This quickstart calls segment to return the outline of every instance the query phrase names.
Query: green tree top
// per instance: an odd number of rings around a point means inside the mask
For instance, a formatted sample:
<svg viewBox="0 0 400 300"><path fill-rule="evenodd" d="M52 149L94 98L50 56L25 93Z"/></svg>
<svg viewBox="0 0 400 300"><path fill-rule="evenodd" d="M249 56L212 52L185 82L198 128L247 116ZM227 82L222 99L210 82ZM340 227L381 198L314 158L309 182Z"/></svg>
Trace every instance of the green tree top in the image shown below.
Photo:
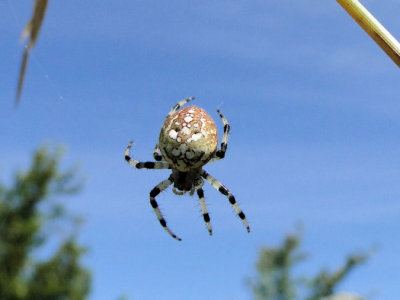
<svg viewBox="0 0 400 300"><path fill-rule="evenodd" d="M277 247L265 247L261 249L258 261L256 265L257 274L256 278L248 281L256 300L297 300L301 299L308 300L320 300L326 297L334 295L337 287L342 280L349 274L352 269L366 261L369 255L363 254L359 254L351 255L347 257L344 264L335 271L331 272L323 270L311 278L305 278L305 276L298 278L294 278L293 269L297 264L304 261L307 256L298 250L302 240L297 233L296 235L287 235L282 245ZM300 294L300 291L306 291Z"/></svg>
<svg viewBox="0 0 400 300"><path fill-rule="evenodd" d="M49 202L50 196L63 195L77 190L77 185L73 183L74 177L74 172L60 172L59 167L60 157L59 153L50 153L47 148L43 147L34 154L31 166L26 172L21 172L17 174L11 187L6 187L0 183L0 300L11 300L82 299L89 293L90 281L90 273L80 265L80 259L83 249L76 244L73 236L64 239L53 257L45 261L35 261L32 252L44 244L46 240L43 230L48 224L51 218L62 218L62 206ZM45 211L42 207L45 202L52 209Z"/></svg>

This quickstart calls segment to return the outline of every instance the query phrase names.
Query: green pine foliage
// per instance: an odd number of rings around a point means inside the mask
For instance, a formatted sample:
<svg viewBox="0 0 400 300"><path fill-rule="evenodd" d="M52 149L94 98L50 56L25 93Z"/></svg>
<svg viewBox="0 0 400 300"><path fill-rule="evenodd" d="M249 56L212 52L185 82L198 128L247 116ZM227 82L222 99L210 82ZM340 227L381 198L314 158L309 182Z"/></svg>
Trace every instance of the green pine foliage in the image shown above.
<svg viewBox="0 0 400 300"><path fill-rule="evenodd" d="M77 244L73 233L65 238L53 256L43 261L36 261L33 252L44 246L49 237L44 232L51 222L64 217L62 206L53 202L53 198L78 190L78 185L74 184L74 172L59 172L60 153L50 153L48 149L43 147L34 154L32 164L26 172L21 172L16 175L12 186L6 187L0 184L0 299L7 300L85 299L89 292L90 284L90 272L79 263L84 249Z"/></svg>
<svg viewBox="0 0 400 300"><path fill-rule="evenodd" d="M43 300L64 299L72 299L81 300L85 299L89 291L90 281L90 276L89 272L81 267L79 261L82 251L82 250L73 239L68 239L64 243L53 257L47 261L43 262L37 263L34 271L28 283L28 299L39 299Z"/></svg>
<svg viewBox="0 0 400 300"><path fill-rule="evenodd" d="M337 287L343 280L353 269L366 261L369 256L366 254L359 254L351 255L347 257L344 264L335 271L322 270L318 274L311 278L305 278L304 276L297 278L294 277L294 268L300 263L306 261L307 255L299 250L301 242L301 238L299 234L287 235L282 245L277 247L265 247L261 249L258 261L256 265L257 276L253 279L249 280L249 285L253 293L255 300L320 300L333 295L336 291Z"/></svg>

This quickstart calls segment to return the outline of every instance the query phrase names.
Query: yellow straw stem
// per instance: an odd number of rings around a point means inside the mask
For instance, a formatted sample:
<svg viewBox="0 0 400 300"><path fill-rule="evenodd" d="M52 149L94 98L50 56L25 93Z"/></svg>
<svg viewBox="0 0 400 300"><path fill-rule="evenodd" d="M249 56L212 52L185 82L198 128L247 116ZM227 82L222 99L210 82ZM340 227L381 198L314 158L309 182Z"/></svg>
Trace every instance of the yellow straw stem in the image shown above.
<svg viewBox="0 0 400 300"><path fill-rule="evenodd" d="M347 12L382 49L397 65L400 68L400 44L385 28L359 1L355 0L336 0Z"/></svg>

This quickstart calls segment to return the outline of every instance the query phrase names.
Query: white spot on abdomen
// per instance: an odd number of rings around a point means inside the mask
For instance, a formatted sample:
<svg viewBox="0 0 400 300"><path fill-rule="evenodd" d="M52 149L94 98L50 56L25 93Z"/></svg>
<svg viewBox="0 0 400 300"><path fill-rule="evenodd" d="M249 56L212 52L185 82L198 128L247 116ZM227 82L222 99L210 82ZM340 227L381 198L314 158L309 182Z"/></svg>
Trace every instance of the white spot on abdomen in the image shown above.
<svg viewBox="0 0 400 300"><path fill-rule="evenodd" d="M196 141L200 139L202 137L202 133L196 133L198 134L193 134L191 138L193 140L191 141Z"/></svg>
<svg viewBox="0 0 400 300"><path fill-rule="evenodd" d="M178 135L177 131L173 130L170 130L169 133L169 137L172 139L176 139L177 137L177 133Z"/></svg>
<svg viewBox="0 0 400 300"><path fill-rule="evenodd" d="M183 127L182 132L183 135L189 135L191 132L189 128L185 127Z"/></svg>
<svg viewBox="0 0 400 300"><path fill-rule="evenodd" d="M191 116L186 116L184 119L184 120L186 123L190 123L193 119Z"/></svg>

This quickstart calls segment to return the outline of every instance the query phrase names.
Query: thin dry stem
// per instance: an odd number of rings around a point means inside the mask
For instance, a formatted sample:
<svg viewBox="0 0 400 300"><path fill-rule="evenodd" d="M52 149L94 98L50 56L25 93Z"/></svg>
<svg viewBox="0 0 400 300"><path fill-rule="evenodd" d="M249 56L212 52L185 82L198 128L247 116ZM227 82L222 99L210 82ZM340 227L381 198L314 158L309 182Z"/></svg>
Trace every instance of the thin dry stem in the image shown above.
<svg viewBox="0 0 400 300"><path fill-rule="evenodd" d="M357 0L336 0L347 12L364 30L382 49L397 65L400 68L400 44L370 12Z"/></svg>
<svg viewBox="0 0 400 300"><path fill-rule="evenodd" d="M28 60L30 51L34 46L37 40L40 30L42 23L44 19L48 3L48 0L36 0L35 3L32 17L24 29L22 33L22 38L29 38L24 50L23 57L21 65L20 70L16 95L16 103L18 103L20 99Z"/></svg>

